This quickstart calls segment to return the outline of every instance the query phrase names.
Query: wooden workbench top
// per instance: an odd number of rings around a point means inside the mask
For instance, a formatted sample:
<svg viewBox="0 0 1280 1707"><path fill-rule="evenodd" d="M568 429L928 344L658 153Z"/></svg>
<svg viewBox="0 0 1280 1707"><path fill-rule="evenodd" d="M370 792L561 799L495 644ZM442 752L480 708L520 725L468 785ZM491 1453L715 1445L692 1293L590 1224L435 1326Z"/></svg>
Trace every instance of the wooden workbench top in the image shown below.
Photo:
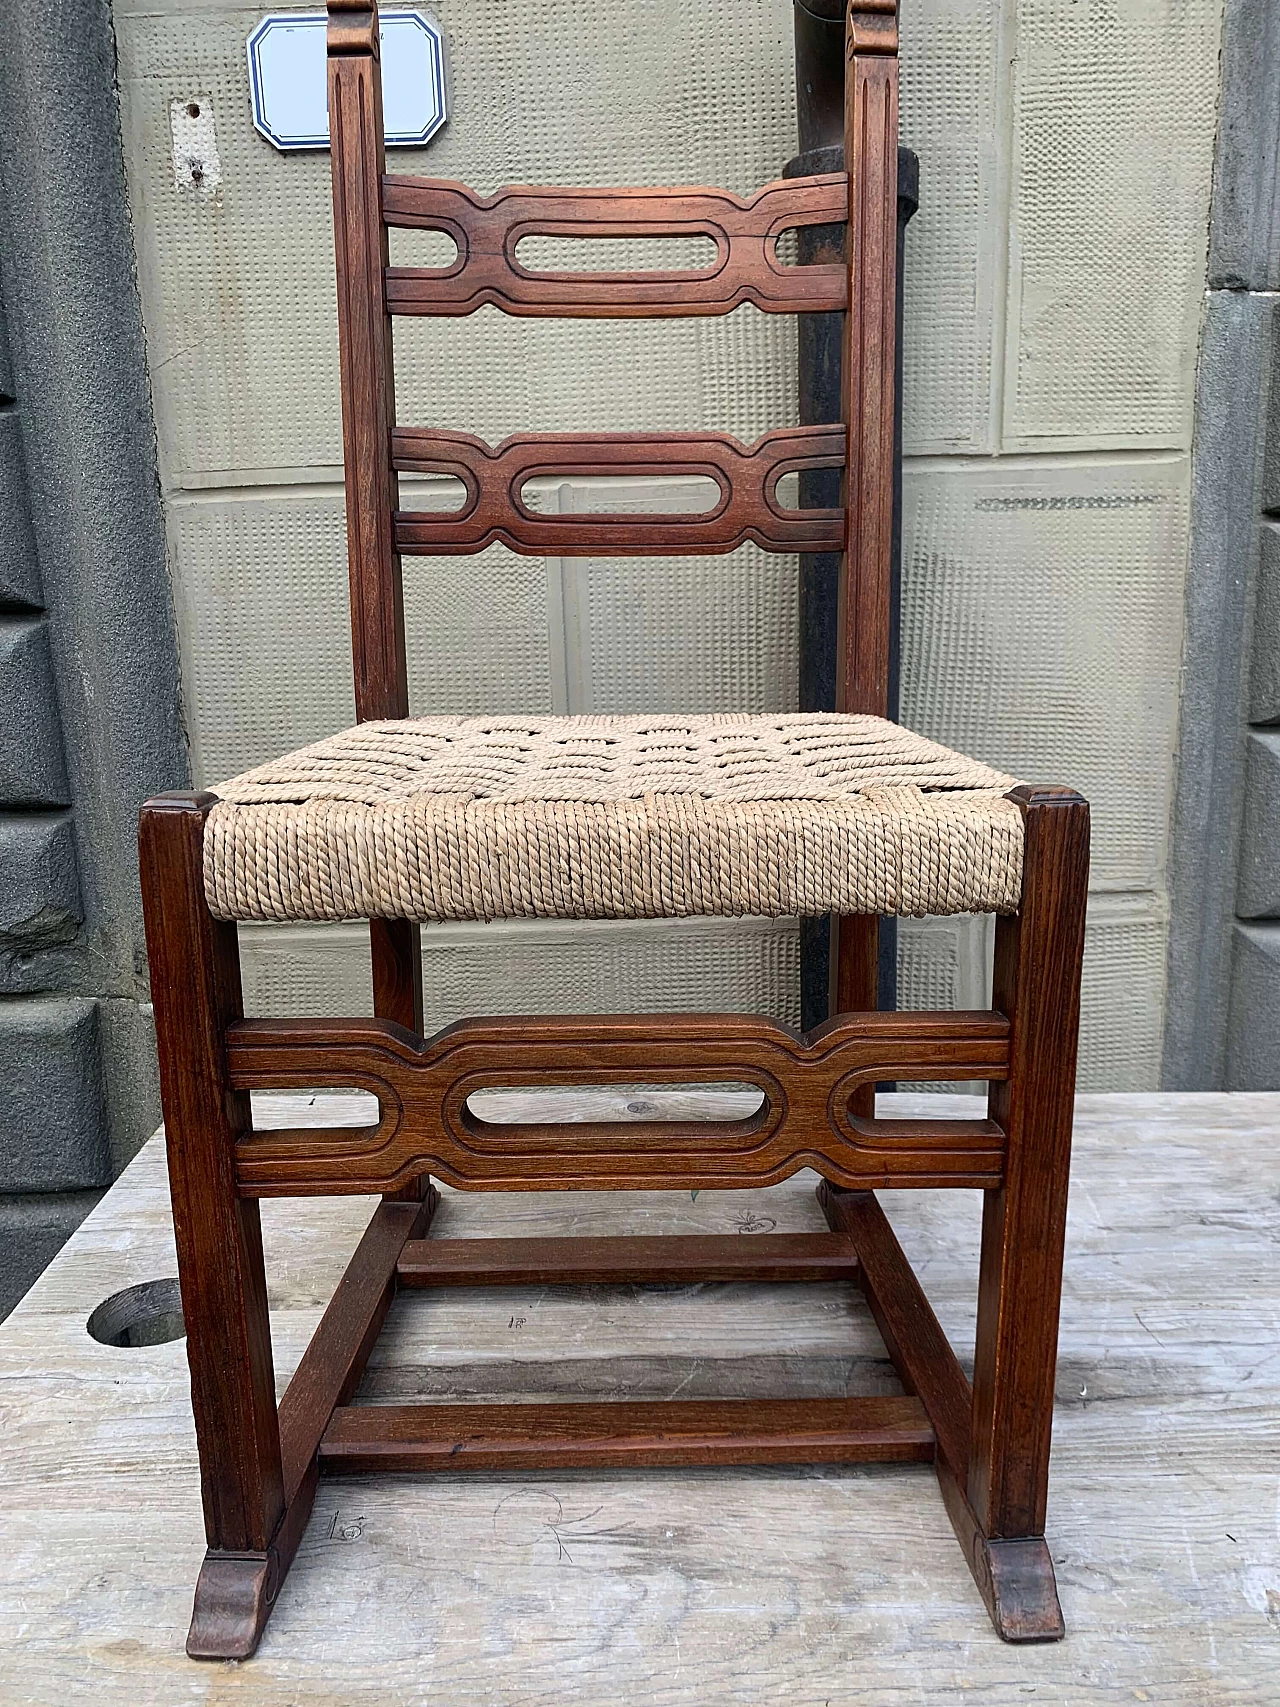
<svg viewBox="0 0 1280 1707"><path fill-rule="evenodd" d="M377 1702L438 1707L777 1703L1156 1703L1194 1707L1280 1701L1280 1095L1094 1096L1079 1101L1048 1530L1069 1636L1057 1647L1007 1648L994 1636L926 1466L388 1477L324 1480L306 1537L254 1661L207 1665L182 1653L203 1536L183 1341L124 1349L95 1343L84 1322L110 1293L175 1272L161 1143L151 1141L0 1330L0 1704L264 1703L274 1707ZM878 1340L852 1287L739 1285L407 1293L397 1300L361 1391L372 1398L774 1396L896 1390ZM715 1194L446 1195L434 1229L444 1236L822 1230L810 1175L769 1190ZM278 1381L286 1381L369 1214L365 1199L263 1203ZM972 1348L978 1194L880 1194L962 1359ZM279 1097L272 1115L297 1122L306 1098ZM342 1098L308 1116L340 1120Z"/></svg>

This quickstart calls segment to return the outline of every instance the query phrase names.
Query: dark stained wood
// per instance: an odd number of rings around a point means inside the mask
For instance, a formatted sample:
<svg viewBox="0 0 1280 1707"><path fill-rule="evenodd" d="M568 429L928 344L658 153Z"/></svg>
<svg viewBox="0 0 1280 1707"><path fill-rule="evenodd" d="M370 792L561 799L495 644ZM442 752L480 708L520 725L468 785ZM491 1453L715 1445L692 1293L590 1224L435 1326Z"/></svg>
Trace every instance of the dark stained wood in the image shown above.
<svg viewBox="0 0 1280 1707"><path fill-rule="evenodd" d="M829 991L828 1012L834 1016L875 1010L879 1004L879 918L873 915L834 915L830 916ZM851 1107L857 1116L867 1120L874 1116L875 1082L867 1081L856 1093Z"/></svg>
<svg viewBox="0 0 1280 1707"><path fill-rule="evenodd" d="M788 229L842 219L848 202L845 175L840 173L771 183L746 200L723 190L679 188L565 189L513 186L485 198L460 183L396 176L384 178L382 210L388 224L447 232L458 248L453 264L439 268L389 268L385 294L393 314L464 315L487 303L515 316L647 317L722 315L747 302L767 312L819 311L844 308L848 282L840 266L788 267L775 256L778 237ZM521 264L516 253L520 239L536 234L583 238L708 236L716 244L716 259L704 269L540 271Z"/></svg>
<svg viewBox="0 0 1280 1707"><path fill-rule="evenodd" d="M258 1133L240 1142L237 1176L240 1190L260 1196L387 1190L423 1171L472 1189L721 1188L777 1181L808 1165L843 1184L942 1184L990 1187L1002 1177L998 1132L990 1121L873 1121L848 1112L856 1090L883 1078L997 1078L1005 1071L1005 1022L986 1013L845 1015L802 1039L769 1020L737 1015L577 1016L472 1020L452 1026L424 1044L384 1022L242 1021L227 1033L233 1081L242 1090L329 1085L357 1086L378 1095L383 1118L369 1129ZM500 1086L636 1082L743 1082L761 1087L766 1103L746 1120L694 1122L666 1121L507 1125L478 1120L465 1106L469 1094Z"/></svg>
<svg viewBox="0 0 1280 1707"><path fill-rule="evenodd" d="M985 1533L992 1538L1039 1536L1044 1529L1069 1170L1089 855L1089 808L1073 790L1023 787L1011 791L1025 818L1024 888L1019 915L997 921L993 1002L1011 1023L1009 1081L992 1085L989 1111L1008 1137L1005 1183L984 1201L974 1381L974 1415L967 1495Z"/></svg>
<svg viewBox="0 0 1280 1707"><path fill-rule="evenodd" d="M186 1651L192 1659L237 1660L252 1657L304 1534L313 1504L318 1476L318 1462L314 1459L284 1512L270 1546L264 1550L235 1552L207 1551L198 1574Z"/></svg>
<svg viewBox="0 0 1280 1707"><path fill-rule="evenodd" d="M203 1603L198 1599L188 1651L202 1654L209 1639L242 1647L263 1618L268 1575L216 1563L223 1553L267 1553L284 1516L285 1503L258 1204L238 1196L234 1176L235 1144L251 1128L249 1097L230 1085L225 1050L225 1028L242 1013L236 926L213 920L205 903L202 872L203 828L213 795L175 794L148 801L140 817L139 856L179 1273L182 1291L207 1540L213 1557ZM232 1606L247 1608L248 1625L230 1625Z"/></svg>
<svg viewBox="0 0 1280 1707"><path fill-rule="evenodd" d="M819 1234L728 1235L721 1236L597 1237L442 1240L419 1239L404 1245L396 1270L400 1285L408 1287L696 1283L744 1280L807 1283L858 1280L858 1266L853 1248L846 1238Z"/></svg>
<svg viewBox="0 0 1280 1707"><path fill-rule="evenodd" d="M375 1405L343 1408L336 1411L319 1449L323 1468L334 1471L481 1470L608 1468L648 1465L723 1465L932 1460L935 1444L921 1403L912 1397L787 1401L735 1400L521 1404Z"/></svg>
<svg viewBox="0 0 1280 1707"><path fill-rule="evenodd" d="M896 327L898 90L896 6L888 0L850 10L845 88L845 160L848 168L847 251L849 278L843 369L844 419L849 437L844 499L846 518L845 561L839 597L837 710L887 716L893 505Z"/></svg>
<svg viewBox="0 0 1280 1707"><path fill-rule="evenodd" d="M823 1181L817 1196L832 1229L846 1237L858 1255L864 1294L906 1391L920 1396L937 1437L939 1457L961 1475L967 1472L972 1395L968 1382L879 1203L871 1192L846 1192Z"/></svg>
<svg viewBox="0 0 1280 1707"><path fill-rule="evenodd" d="M286 1498L292 1501L313 1466L320 1439L335 1407L346 1402L353 1394L396 1291L399 1261L407 1241L422 1240L438 1204L438 1194L432 1190L424 1201L413 1203L382 1203L373 1216L279 1405L279 1423Z"/></svg>
<svg viewBox="0 0 1280 1707"><path fill-rule="evenodd" d="M423 1028L423 996L420 927L415 921L376 919L369 922L374 1013L376 1017L399 1025L419 1037ZM429 1196L431 1189L429 1176L423 1175L411 1180L387 1195L388 1201L419 1203Z"/></svg>
<svg viewBox="0 0 1280 1707"><path fill-rule="evenodd" d="M384 156L377 12L350 0L337 0L329 7L328 72L348 555L356 711L359 721L408 716L407 666L400 559L395 548L393 515L398 505L398 477L390 458L389 435L395 420L392 332L382 295L388 240L378 201ZM420 1032L422 1019L419 926L405 921L374 920L369 924L375 1014Z"/></svg>
<svg viewBox="0 0 1280 1707"><path fill-rule="evenodd" d="M203 827L215 797L208 794L171 794L148 801L141 812L139 846L146 934L156 1026L176 1242L198 1435L206 1526L211 1547L233 1550L263 1549L270 1542L284 1505L270 1335L258 1205L236 1196L235 1144L251 1130L249 1097L230 1085L224 1039L227 1026L242 1014L236 926L212 919L205 904L202 873Z"/></svg>
<svg viewBox="0 0 1280 1707"><path fill-rule="evenodd" d="M344 458L356 708L358 720L408 715L401 567L394 548L392 516L398 504L398 480L390 461L389 436L395 416L391 326L383 298L383 278L387 263L387 236L379 205L384 156L377 11L345 0L335 0L329 7L328 86L336 257Z"/></svg>
<svg viewBox="0 0 1280 1707"><path fill-rule="evenodd" d="M991 1539L985 1534L950 1464L939 1456L935 1466L945 1508L997 1634L1008 1643L1052 1642L1064 1638L1065 1630L1051 1557L1043 1535L1014 1539Z"/></svg>
<svg viewBox="0 0 1280 1707"><path fill-rule="evenodd" d="M401 920L371 922L375 1020L243 1020L235 927L210 918L200 875L207 795L164 796L142 810L140 859L209 1551L198 1580L188 1651L203 1658L251 1655L303 1534L320 1468L381 1470L935 1460L944 1501L997 1629L1008 1641L1049 1640L1063 1634L1051 1561L1043 1538L1087 876L1088 810L1069 790L1015 790L1026 826L1026 878L1019 916L998 921L993 1013L875 1014L878 920L837 922L832 1020L803 1038L768 1020L728 1014L471 1019L424 1042L418 926ZM842 550L838 703L846 711L886 711L893 462L896 238L897 18L895 0L862 0L848 12L845 130L848 173L775 183L747 201L718 191L508 190L484 199L458 185L384 176L377 10L359 0L329 0L329 83L352 622L358 717L404 717L408 704L399 550L469 551L492 541L552 554L727 550L747 538L776 550ZM396 1286L652 1283L859 1279L908 1393L900 1399L386 1407L349 1405ZM490 302L515 315L719 315L746 301L776 313L845 309L845 426L787 429L746 448L722 435L519 436L493 450L465 434L395 429L389 311L453 315ZM831 1234L669 1239L425 1241L437 1198L424 1169L469 1189L730 1187L778 1181L805 1165L819 1169ZM386 1193L277 1412L256 1197ZM986 1191L973 1393L869 1186L977 1187ZM494 1086L608 1085L634 1081L758 1085L762 1107L742 1120L499 1124L472 1115L467 1097ZM520 502L528 477L616 472L711 476L721 498L704 516L543 517ZM539 273L515 259L522 235L711 236L718 259L705 270ZM360 1086L379 1098L379 1121L365 1129L251 1132L250 1088ZM873 1116L877 1080L990 1080L989 1119L882 1121ZM455 516L398 513L398 468L458 474L468 497ZM448 269L389 269L386 223L450 231L459 259ZM793 226L829 229L848 217L848 264L785 268L776 259L777 236ZM841 507L789 513L775 499L782 472L842 465Z"/></svg>
<svg viewBox="0 0 1280 1707"><path fill-rule="evenodd" d="M420 928L415 921L376 919L369 923L373 966L373 996L374 1012L377 1017L397 1024L420 1036L423 1028L423 1003Z"/></svg>
<svg viewBox="0 0 1280 1707"><path fill-rule="evenodd" d="M468 434L398 427L392 437L393 461L398 470L453 475L466 487L466 499L457 512L399 511L395 519L395 540L400 551L435 554L472 553L498 541L523 554L624 556L669 553L728 553L749 540L776 553L838 549L843 533L842 511L786 508L778 500L777 483L787 472L843 465L844 429L818 426L782 429L765 435L748 448L727 434L531 434L514 436L495 448ZM564 515L534 511L520 496L527 479L615 476L702 476L715 481L720 493L704 513Z"/></svg>
<svg viewBox="0 0 1280 1707"><path fill-rule="evenodd" d="M882 1209L872 1193L842 1191L823 1182L817 1195L831 1226L847 1236L857 1251L864 1294L905 1390L921 1398L938 1442L935 1467L947 1512L997 1633L1007 1642L1057 1641L1065 1632L1051 1559L1042 1537L992 1541L983 1530L963 1491L970 1457L972 1390Z"/></svg>

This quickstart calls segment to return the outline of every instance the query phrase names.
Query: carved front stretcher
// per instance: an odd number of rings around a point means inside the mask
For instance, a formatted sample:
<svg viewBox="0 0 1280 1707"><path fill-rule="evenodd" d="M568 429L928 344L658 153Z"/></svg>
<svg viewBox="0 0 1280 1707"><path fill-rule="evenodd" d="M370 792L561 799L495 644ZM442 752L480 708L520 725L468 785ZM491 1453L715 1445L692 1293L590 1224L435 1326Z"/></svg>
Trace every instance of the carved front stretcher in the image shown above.
<svg viewBox="0 0 1280 1707"><path fill-rule="evenodd" d="M424 1172L469 1189L729 1188L775 1183L808 1166L839 1184L862 1189L891 1185L992 1187L1002 1176L1004 1134L991 1120L876 1120L851 1111L879 1079L999 1080L1007 1073L1009 1023L1000 1015L958 1012L926 1015L872 1014L836 1020L804 1039L764 1020L730 1015L543 1019L536 1028L517 1018L463 1021L424 1043L387 1022L240 1021L227 1034L231 1083L244 1090L332 1085L359 1088L379 1098L380 1120L364 1129L254 1132L236 1145L236 1175L240 1190L257 1196L392 1191ZM756 1085L764 1097L759 1111L743 1120L536 1125L488 1122L469 1111L469 1096L502 1086L603 1085L638 1081Z"/></svg>

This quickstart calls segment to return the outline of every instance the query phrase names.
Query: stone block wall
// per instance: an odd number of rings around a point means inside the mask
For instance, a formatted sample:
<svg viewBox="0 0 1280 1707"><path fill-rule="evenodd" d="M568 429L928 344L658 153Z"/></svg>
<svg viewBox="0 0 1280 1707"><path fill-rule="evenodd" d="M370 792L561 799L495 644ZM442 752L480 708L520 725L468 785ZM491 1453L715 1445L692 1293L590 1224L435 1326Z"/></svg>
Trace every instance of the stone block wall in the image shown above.
<svg viewBox="0 0 1280 1707"><path fill-rule="evenodd" d="M136 865L136 809L146 794L185 783L188 759L178 708L177 654L155 465L155 442L121 159L114 36L106 0L89 0L64 14L27 0L5 7L0 73L0 1317L14 1305L160 1118Z"/></svg>
<svg viewBox="0 0 1280 1707"><path fill-rule="evenodd" d="M1197 384L1190 556L1177 792L1172 833L1172 910L1164 1080L1167 1089L1280 1089L1280 100L1280 16L1272 0L1228 0L1224 26L1222 103L1216 153L1209 268Z"/></svg>

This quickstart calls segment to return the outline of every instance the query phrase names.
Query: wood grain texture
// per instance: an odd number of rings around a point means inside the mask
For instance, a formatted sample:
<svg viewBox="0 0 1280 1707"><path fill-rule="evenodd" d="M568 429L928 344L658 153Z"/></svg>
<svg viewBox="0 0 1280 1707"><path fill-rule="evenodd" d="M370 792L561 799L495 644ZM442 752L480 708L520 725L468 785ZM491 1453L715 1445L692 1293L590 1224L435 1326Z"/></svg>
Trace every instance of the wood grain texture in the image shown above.
<svg viewBox="0 0 1280 1707"><path fill-rule="evenodd" d="M353 1395L397 1287L399 1261L406 1242L423 1238L439 1201L434 1191L421 1203L383 1203L376 1211L338 1285L315 1334L279 1404L279 1422L286 1497L292 1501L313 1467L317 1449L332 1410Z"/></svg>
<svg viewBox="0 0 1280 1707"><path fill-rule="evenodd" d="M457 512L398 511L394 538L400 551L442 555L476 552L497 541L523 554L571 556L726 553L749 541L775 553L837 549L844 533L840 510L786 508L778 499L777 482L789 472L843 465L844 435L841 427L780 428L747 447L727 434L533 434L513 436L494 449L469 434L398 427L392 435L392 460L399 471L452 475L463 482L467 496ZM530 479L608 478L620 476L662 478L700 476L714 482L720 493L704 513L564 515L533 510L522 498L522 486Z"/></svg>
<svg viewBox="0 0 1280 1707"><path fill-rule="evenodd" d="M829 981L828 1013L838 1015L876 1010L879 1002L879 955L880 919L873 915L834 915L830 915ZM858 1090L851 1105L854 1114L863 1119L871 1117L874 1107L875 1084L869 1081Z"/></svg>
<svg viewBox="0 0 1280 1707"><path fill-rule="evenodd" d="M830 1225L847 1236L858 1252L863 1293L905 1390L921 1397L937 1440L935 1466L944 1504L997 1634L1008 1642L1058 1641L1065 1633L1052 1561L1043 1536L1011 1541L993 1540L985 1533L964 1491L969 1461L973 1397L970 1384L880 1204L871 1193L841 1191L823 1181L817 1196Z"/></svg>
<svg viewBox="0 0 1280 1707"><path fill-rule="evenodd" d="M803 1283L857 1281L860 1272L852 1245L845 1237L803 1234L761 1234L746 1240L736 1235L546 1239L415 1240L405 1245L395 1268L399 1285L412 1287L556 1285L701 1284L745 1280Z"/></svg>
<svg viewBox="0 0 1280 1707"><path fill-rule="evenodd" d="M1043 1535L1044 1528L1070 1156L1089 857L1089 808L1072 790L1020 787L1011 793L1025 815L1024 891L1019 914L996 922L994 1005L1011 1020L1009 1081L993 1086L989 1108L1009 1141L1005 1181L984 1203L974 1380L974 1413L967 1495L986 1535L993 1539Z"/></svg>
<svg viewBox="0 0 1280 1707"><path fill-rule="evenodd" d="M224 1030L242 1011L236 926L213 920L204 904L202 868L203 828L213 795L172 795L148 801L140 817L139 859L170 1168L172 1204L208 1545L197 1584L186 1650L191 1657L242 1657L253 1651L305 1521L305 1510L289 1525L276 1410L273 1359L258 1206L235 1194L234 1144L251 1126L249 1098L229 1085Z"/></svg>
<svg viewBox="0 0 1280 1707"><path fill-rule="evenodd" d="M935 1441L920 1401L904 1397L797 1401L775 1400L630 1402L521 1405L385 1405L344 1407L336 1411L319 1449L323 1465L336 1471L487 1471L628 1468L650 1465L710 1466L932 1460Z"/></svg>
<svg viewBox="0 0 1280 1707"><path fill-rule="evenodd" d="M1062 1633L1043 1529L1087 867L1088 808L1068 791L1022 790L1029 864L1020 914L997 931L996 1012L874 1014L876 920L842 920L834 957L837 1018L804 1038L765 1020L722 1014L469 1020L423 1042L418 928L394 919L372 925L374 1021L242 1020L234 927L210 919L200 877L206 797L172 797L143 811L141 852L209 1550L199 1577L188 1652L238 1659L252 1654L305 1534L320 1471L678 1468L937 1458L943 1494L998 1631L1016 1641ZM399 550L474 552L491 543L551 555L842 548L839 707L885 714L894 436L898 16L893 0L865 0L847 14L846 177L788 180L744 201L721 192L510 190L482 199L458 185L384 177L377 6L330 0L329 84L352 625L359 718L408 715ZM399 1284L603 1288L761 1284L761 1277L806 1281L818 1300L858 1275L907 1393L446 1406L352 1403ZM520 435L493 449L467 434L395 429L390 312L463 314L485 302L524 315L722 314L745 302L775 313L845 308L845 426L788 429L745 446L723 435ZM845 1191L824 1193L837 1234L693 1237L665 1252L651 1239L422 1242L438 1200L424 1169L468 1190L733 1189L780 1181L808 1166ZM385 1193L276 1412L258 1196ZM868 1186L965 1186L986 1192L972 1407L964 1374ZM704 1120L549 1120L512 1115L512 1097L633 1082L755 1086L761 1105ZM703 516L543 516L523 501L528 480L618 474L709 478L720 497ZM701 236L715 244L714 266L665 272L538 272L517 259L522 237ZM249 1093L328 1084L373 1094L380 1112L373 1125L251 1130ZM992 1080L991 1118L879 1120L874 1113L877 1080ZM792 226L829 227L847 213L847 266L781 267L776 239ZM458 259L446 269L390 269L387 222L450 232ZM398 471L456 475L466 496L454 516L398 513ZM781 476L841 465L840 509L791 513L777 501ZM503 1097L507 1117L481 1118L469 1097Z"/></svg>
<svg viewBox="0 0 1280 1707"><path fill-rule="evenodd" d="M162 1140L149 1143L0 1329L0 1397L6 1545L0 1552L0 1626L7 1695L32 1707L171 1707L175 1701L364 1707L431 1696L454 1707L563 1707L612 1707L616 1701L867 1704L917 1700L948 1707L1023 1707L1029 1699L1101 1707L1148 1698L1162 1707L1273 1707L1280 1555L1275 1529L1280 1371L1273 1354L1280 1296L1274 1189L1280 1094L1084 1096L1078 1100L1048 1530L1070 1639L1033 1650L1006 1646L991 1631L927 1465L322 1478L314 1512L255 1659L248 1666L195 1668L181 1648L203 1536L184 1344L100 1346L84 1330L91 1309L119 1289L176 1271ZM894 1379L856 1289L738 1285L673 1290L455 1289L400 1294L371 1360L368 1381L431 1365L435 1396L570 1401L578 1397L858 1393L867 1374ZM580 1232L733 1235L740 1221L822 1233L811 1175L773 1188L735 1193L470 1195L442 1188L442 1237L570 1237ZM277 1370L287 1380L377 1204L341 1197L261 1205ZM883 1201L962 1364L971 1353L980 1203L952 1192L899 1192ZM351 1120L340 1106L297 1093L254 1100L259 1121ZM881 1111L914 1118L923 1102L954 1115L966 1098L882 1097Z"/></svg>
<svg viewBox="0 0 1280 1707"><path fill-rule="evenodd" d="M843 501L846 515L845 560L839 588L837 655L837 710L887 716L895 422L898 93L896 8L887 2L872 8L850 9L845 87L845 158L848 167L847 254L849 281L842 374L843 418L849 438Z"/></svg>
<svg viewBox="0 0 1280 1707"><path fill-rule="evenodd" d="M961 1476L968 1471L971 1398L970 1386L876 1198L871 1193L844 1191L822 1182L817 1197L830 1226L850 1241L858 1256L863 1292L906 1391L922 1398L937 1439L939 1456Z"/></svg>
<svg viewBox="0 0 1280 1707"><path fill-rule="evenodd" d="M369 920L373 1006L375 1017L401 1026L417 1037L423 1032L423 992L420 926L416 921L385 919ZM419 1204L430 1195L430 1177L425 1175L410 1180L387 1195L389 1201Z"/></svg>
<svg viewBox="0 0 1280 1707"><path fill-rule="evenodd" d="M374 919L369 922L373 977L373 1006L376 1017L398 1024L419 1036L423 1028L422 965L419 925L415 921Z"/></svg>
<svg viewBox="0 0 1280 1707"><path fill-rule="evenodd" d="M390 459L389 434L396 418L391 326L383 298L383 278L388 259L386 230L377 207L384 155L378 8L338 0L329 9L327 52L347 534L356 719L404 718L409 710L401 566L394 539L394 513L398 504L398 478ZM369 928L375 1014L420 1032L422 1021L420 933L415 922L374 919Z"/></svg>
<svg viewBox="0 0 1280 1707"><path fill-rule="evenodd" d="M265 1550L284 1512L284 1497L259 1212L257 1205L237 1195L234 1173L235 1145L252 1128L249 1098L229 1082L224 1040L225 1028L242 1013L236 927L211 918L203 897L202 854L204 820L216 797L208 794L175 794L152 799L141 810L139 844L143 902L168 1146L174 1223L191 1373L191 1398L201 1450L201 1482L209 1547L229 1551Z"/></svg>
<svg viewBox="0 0 1280 1707"><path fill-rule="evenodd" d="M238 1151L238 1187L250 1194L386 1191L422 1171L473 1189L725 1187L779 1180L808 1165L841 1184L940 1183L988 1189L1002 1177L998 1130L987 1120L903 1123L868 1120L849 1111L855 1092L884 1078L992 1079L1005 1071L1006 1029L1001 1017L980 1013L846 1015L803 1039L770 1021L735 1015L577 1016L462 1021L424 1044L385 1022L242 1021L227 1033L233 1081L241 1090L316 1085L351 1085L378 1095L382 1117L376 1126L324 1134L265 1132L243 1138ZM709 1122L642 1121L533 1126L478 1120L465 1106L470 1093L497 1086L665 1081L745 1082L765 1093L760 1111L744 1119Z"/></svg>
<svg viewBox="0 0 1280 1707"><path fill-rule="evenodd" d="M406 656L400 563L394 547L392 516L398 502L398 482L390 460L388 437L395 415L391 328L383 297L383 278L388 259L386 230L379 211L379 188L384 162L382 103L376 6L362 10L337 4L329 9L328 92L336 262L346 508L357 719L398 717L408 715Z"/></svg>
<svg viewBox="0 0 1280 1707"><path fill-rule="evenodd" d="M785 230L842 219L848 202L845 175L841 173L771 183L746 200L723 190L682 188L564 189L516 186L484 198L460 183L388 175L382 183L382 214L389 225L446 232L458 246L455 262L444 268L391 267L386 274L386 299L393 314L464 315L488 303L511 315L621 318L722 315L748 302L766 312L821 311L845 307L847 281L840 266L787 267L776 258L777 239ZM520 239L537 234L582 238L707 237L716 244L716 259L704 269L605 271L536 271L521 264L516 253Z"/></svg>

